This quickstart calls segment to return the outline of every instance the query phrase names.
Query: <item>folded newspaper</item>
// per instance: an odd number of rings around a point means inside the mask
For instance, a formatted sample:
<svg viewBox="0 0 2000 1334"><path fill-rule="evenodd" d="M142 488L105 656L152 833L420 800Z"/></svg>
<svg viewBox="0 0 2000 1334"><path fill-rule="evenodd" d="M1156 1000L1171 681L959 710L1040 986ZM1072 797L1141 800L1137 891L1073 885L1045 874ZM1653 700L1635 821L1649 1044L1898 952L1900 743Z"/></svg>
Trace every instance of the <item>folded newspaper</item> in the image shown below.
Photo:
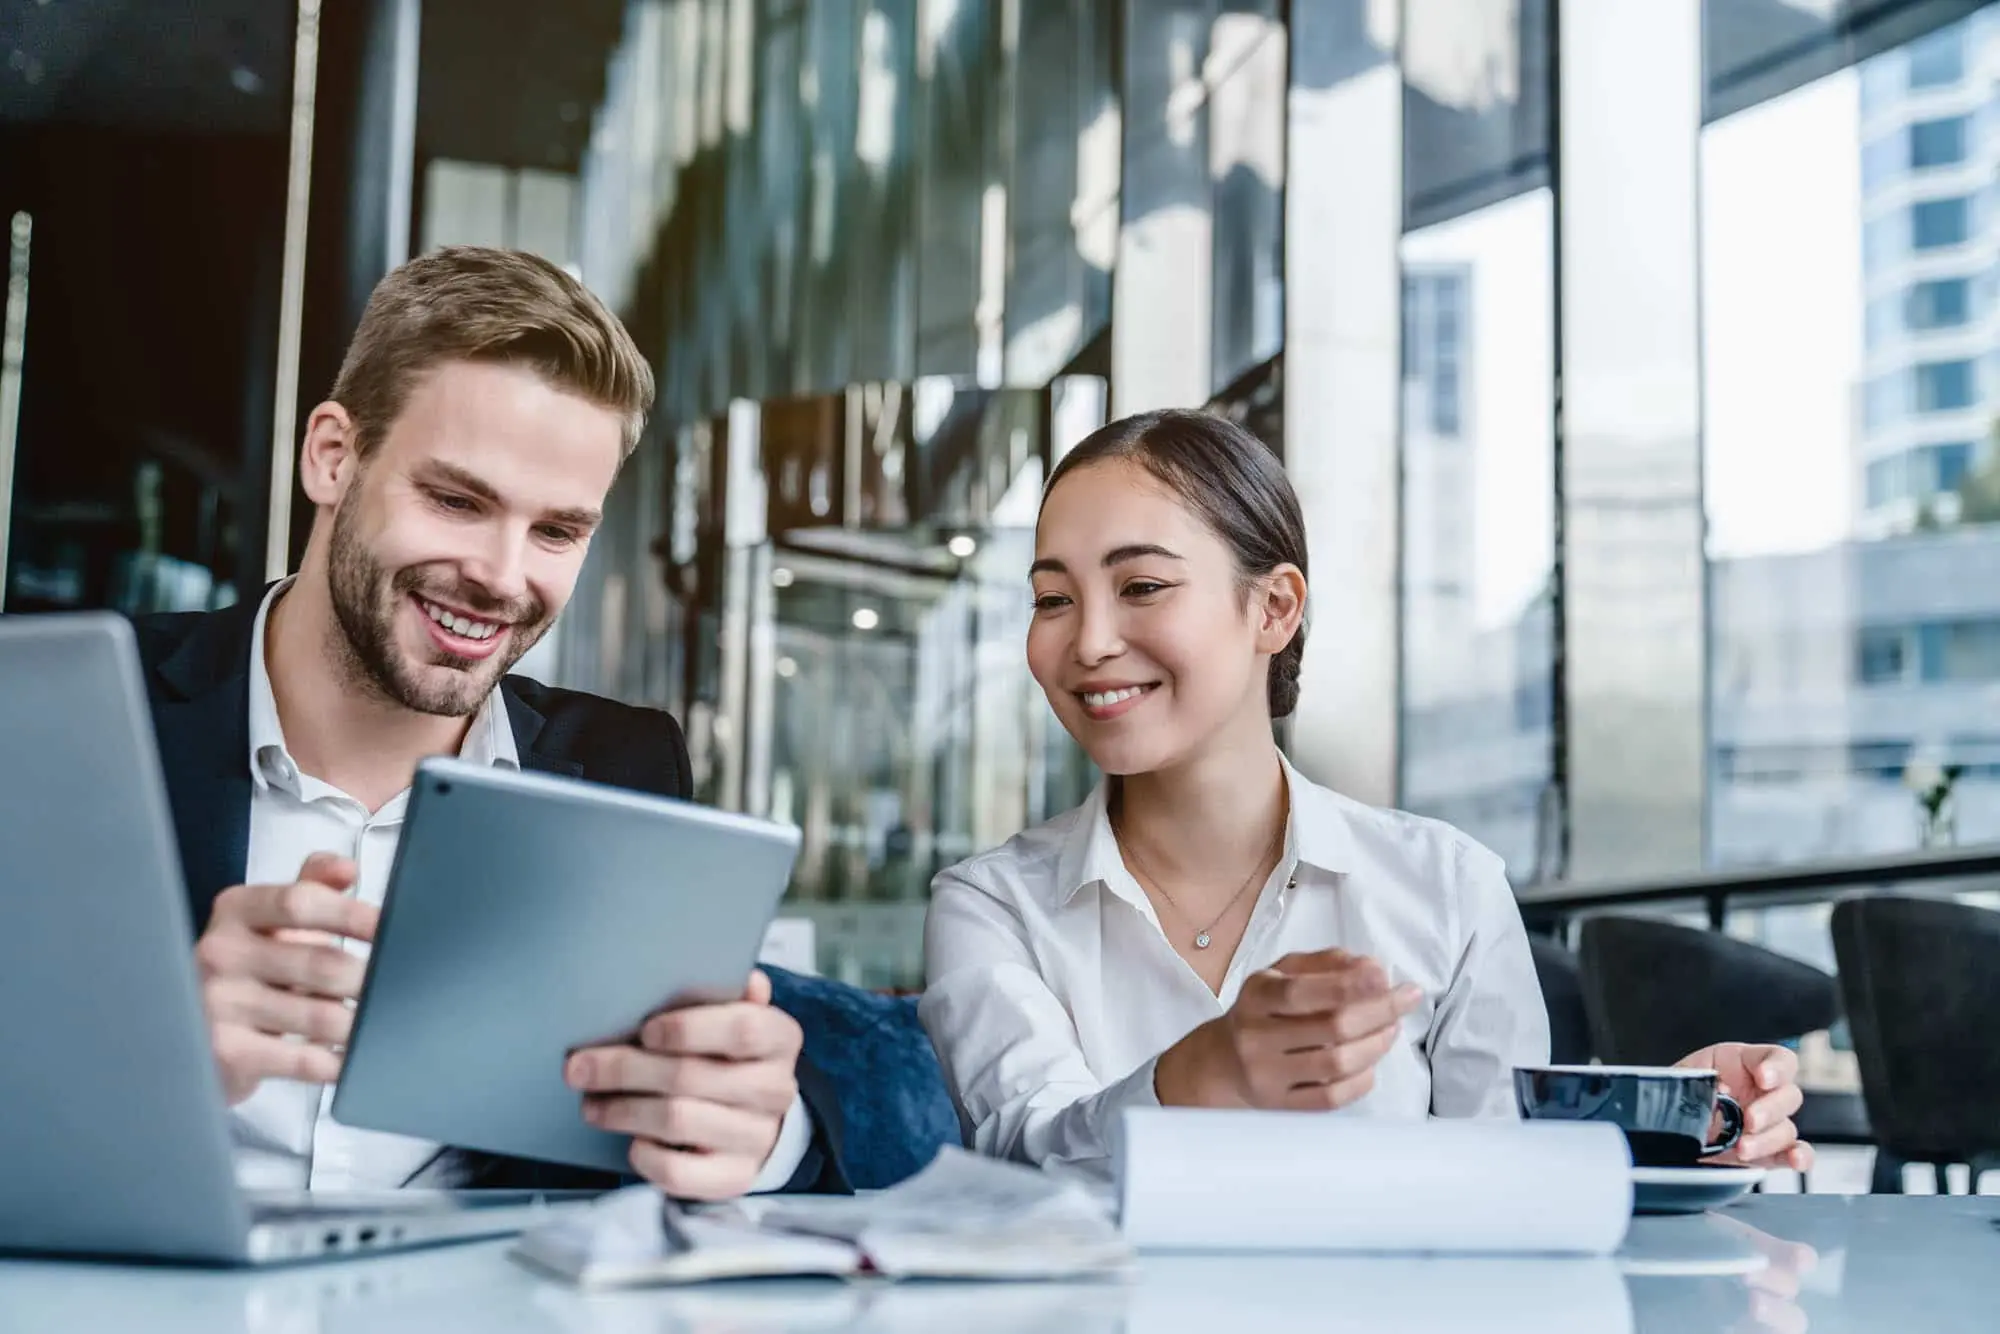
<svg viewBox="0 0 2000 1334"><path fill-rule="evenodd" d="M733 1278L823 1275L1015 1280L1096 1277L1123 1274L1133 1257L1116 1224L1110 1199L1082 1181L948 1147L923 1172L888 1190L853 1196L764 1196L711 1206L682 1206L646 1186L627 1187L522 1236L514 1251L522 1261L586 1287L686 1283Z"/></svg>

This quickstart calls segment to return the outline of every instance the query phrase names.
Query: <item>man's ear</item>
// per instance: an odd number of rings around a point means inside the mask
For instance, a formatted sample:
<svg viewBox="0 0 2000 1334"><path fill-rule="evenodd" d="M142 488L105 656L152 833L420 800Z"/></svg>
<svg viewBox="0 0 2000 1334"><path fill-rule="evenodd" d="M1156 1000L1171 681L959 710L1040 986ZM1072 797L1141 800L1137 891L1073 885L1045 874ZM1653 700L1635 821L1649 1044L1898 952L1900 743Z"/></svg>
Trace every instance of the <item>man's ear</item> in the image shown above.
<svg viewBox="0 0 2000 1334"><path fill-rule="evenodd" d="M302 489L315 506L328 507L336 506L362 465L358 450L358 432L352 418L339 403L328 401L317 406L309 418L301 451L299 471Z"/></svg>
<svg viewBox="0 0 2000 1334"><path fill-rule="evenodd" d="M1303 574L1295 565L1281 564L1263 579L1257 603L1259 649L1275 654L1293 639L1304 617L1307 601L1307 585Z"/></svg>

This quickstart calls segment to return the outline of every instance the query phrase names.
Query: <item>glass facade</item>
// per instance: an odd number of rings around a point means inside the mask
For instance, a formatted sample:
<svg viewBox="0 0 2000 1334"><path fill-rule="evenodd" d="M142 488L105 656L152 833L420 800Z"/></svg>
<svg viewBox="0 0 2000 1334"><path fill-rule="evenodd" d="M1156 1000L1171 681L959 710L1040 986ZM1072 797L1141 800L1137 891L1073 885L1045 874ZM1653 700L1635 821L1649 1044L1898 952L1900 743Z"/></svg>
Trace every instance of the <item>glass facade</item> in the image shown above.
<svg viewBox="0 0 2000 1334"><path fill-rule="evenodd" d="M587 88L523 110L505 152L422 103L409 233L417 249L463 240L527 246L575 268L622 313L659 373L657 414L620 480L575 599L535 668L571 685L671 708L685 723L702 798L794 822L807 832L792 903L818 925L822 967L871 986L915 985L925 885L937 869L1076 802L1095 780L1024 671L1025 572L1041 480L1067 447L1115 413L1174 403L1227 411L1282 448L1313 536L1315 597L1301 712L1281 733L1304 771L1360 796L1448 819L1499 851L1520 885L1896 851L1922 837L1907 772L1953 765L1956 836L2000 838L2000 525L2000 6L1955 0L1666 0L1626 6L1567 0L634 0L597 6ZM200 136L161 108L143 153L91 107L56 102L3 122L9 278L0 418L7 607L211 605L262 581L286 159L283 62L245 71L223 165L174 167ZM133 225L113 192L166 174L202 197L201 226ZM1731 928L1783 941L1817 928L1811 912L1740 918ZM145 343L75 315L144 306ZM97 165L58 181L61 155Z"/></svg>
<svg viewBox="0 0 2000 1334"><path fill-rule="evenodd" d="M1987 6L1905 6L1929 26L1710 123L1702 133L1703 343L1710 678L1707 860L1724 865L1787 862L1909 849L1927 838L1914 784L1936 770L1954 773L1947 827L1961 841L2000 837L1999 739L1979 702L2000 678L1995 602L1984 580L1995 561L1994 338L1992 192L1994 91L1978 69L2000 53L2000 13ZM1731 929L1831 968L1824 906L1732 915Z"/></svg>
<svg viewBox="0 0 2000 1334"><path fill-rule="evenodd" d="M278 333L295 16L289 4L240 15L227 42L231 56L164 53L146 15L105 12L85 18L59 6L26 6L9 15L9 64L0 87L0 229L8 253L4 353L0 366L0 607L22 613L108 606L129 611L194 610L223 605L262 585Z"/></svg>

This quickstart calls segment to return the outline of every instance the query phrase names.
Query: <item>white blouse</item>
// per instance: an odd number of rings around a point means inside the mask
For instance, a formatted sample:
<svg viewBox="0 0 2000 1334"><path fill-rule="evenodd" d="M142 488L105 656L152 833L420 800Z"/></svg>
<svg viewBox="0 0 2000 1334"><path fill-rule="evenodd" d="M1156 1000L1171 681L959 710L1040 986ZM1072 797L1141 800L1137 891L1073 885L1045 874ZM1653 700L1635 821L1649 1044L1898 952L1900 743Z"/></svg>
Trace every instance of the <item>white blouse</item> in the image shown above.
<svg viewBox="0 0 2000 1334"><path fill-rule="evenodd" d="M1110 1175L1122 1109L1157 1105L1153 1071L1159 1055L1196 1027L1227 1012L1248 976L1293 953L1336 947L1377 959L1394 983L1416 982L1425 997L1403 1021L1404 1040L1379 1062L1374 1090L1336 1114L1393 1117L1514 1116L1511 1069L1549 1059L1548 1021L1522 922L1499 857L1456 829L1435 820L1362 805L1306 780L1284 763L1292 803L1283 856L1261 893L1219 996L1174 952L1146 895L1124 865L1108 820L1104 785L1083 805L937 876L926 922L926 986L919 1013L940 1057L969 1142L983 1153Z"/></svg>

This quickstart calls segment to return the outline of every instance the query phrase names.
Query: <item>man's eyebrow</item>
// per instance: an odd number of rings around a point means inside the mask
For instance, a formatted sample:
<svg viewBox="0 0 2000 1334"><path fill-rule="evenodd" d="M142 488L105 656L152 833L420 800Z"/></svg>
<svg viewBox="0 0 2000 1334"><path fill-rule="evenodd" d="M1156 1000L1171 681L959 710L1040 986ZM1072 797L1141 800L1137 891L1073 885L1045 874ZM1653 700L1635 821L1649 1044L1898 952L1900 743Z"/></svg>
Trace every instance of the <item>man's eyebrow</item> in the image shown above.
<svg viewBox="0 0 2000 1334"><path fill-rule="evenodd" d="M593 508L574 507L558 509L548 512L544 517L544 521L585 529L593 529L598 526L602 519L601 511Z"/></svg>
<svg viewBox="0 0 2000 1334"><path fill-rule="evenodd" d="M454 486L490 503L499 503L502 498L492 485L476 474L457 465L440 460L429 460L418 467L419 474L429 474L432 479ZM594 530L602 521L602 510L588 507L563 507L543 514L543 521Z"/></svg>
<svg viewBox="0 0 2000 1334"><path fill-rule="evenodd" d="M418 465L417 472L430 474L435 479L469 492L480 499L496 503L502 498L494 487L476 474L455 464L433 459Z"/></svg>

